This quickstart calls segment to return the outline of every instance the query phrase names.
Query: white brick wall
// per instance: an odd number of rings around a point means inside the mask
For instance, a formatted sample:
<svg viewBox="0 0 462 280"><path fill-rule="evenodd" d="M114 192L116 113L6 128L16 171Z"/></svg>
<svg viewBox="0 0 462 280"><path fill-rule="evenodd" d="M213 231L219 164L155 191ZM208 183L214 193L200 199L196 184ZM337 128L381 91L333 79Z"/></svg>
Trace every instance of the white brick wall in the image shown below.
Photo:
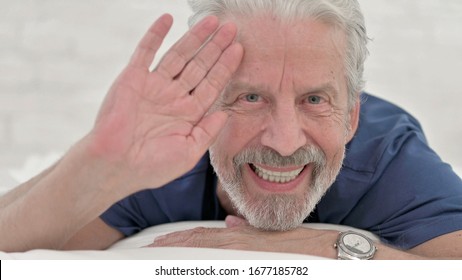
<svg viewBox="0 0 462 280"><path fill-rule="evenodd" d="M140 37L155 18L165 12L171 12L176 20L175 26L165 45L171 45L186 28L186 19L189 12L185 0L14 0L0 0L0 170L20 167L29 155L64 151L90 128L98 107L107 89L127 60ZM374 93L392 100L409 110L421 120L431 143L444 159L462 169L462 149L459 144L462 137L462 125L460 77L462 66L462 2L458 0L360 0L366 15L370 35L374 40L370 45L371 56L367 63L366 76L369 81L367 88Z"/></svg>
<svg viewBox="0 0 462 280"><path fill-rule="evenodd" d="M421 122L431 145L442 157L446 161L452 164L462 176L462 148L460 144L462 137L462 90L460 86L462 63L462 2L455 0L440 1L436 0L359 0L362 5L366 15L370 35L373 39L370 50L372 55L367 63L366 72L367 88L374 93L389 99L405 108L417 117Z"/></svg>

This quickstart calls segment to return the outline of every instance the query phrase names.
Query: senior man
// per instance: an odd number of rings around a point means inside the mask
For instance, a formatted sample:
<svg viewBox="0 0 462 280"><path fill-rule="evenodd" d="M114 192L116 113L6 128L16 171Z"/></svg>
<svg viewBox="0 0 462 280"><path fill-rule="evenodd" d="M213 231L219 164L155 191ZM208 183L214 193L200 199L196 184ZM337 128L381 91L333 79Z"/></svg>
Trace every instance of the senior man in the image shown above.
<svg viewBox="0 0 462 280"><path fill-rule="evenodd" d="M2 198L2 224L14 221L28 221L29 232L10 237L10 243L1 247L11 250L47 247L67 249L104 248L123 238L152 225L185 220L225 219L229 228L217 229L202 228L169 234L156 239L151 246L194 246L302 253L334 258L380 259L434 257L462 257L462 183L449 166L443 163L428 146L417 121L398 107L367 94L361 98L363 66L367 53L367 36L363 18L356 0L295 0L289 1L203 0L190 1L194 11L191 22L196 23L186 35L168 51L154 71L148 71L154 56L173 21L167 14L156 22L139 45L130 63L113 85L102 107L94 129L71 149L61 161L44 173ZM371 231L380 236L384 244L374 244L366 237L349 232L339 237L339 232L299 227L304 222L318 222L347 225Z"/></svg>

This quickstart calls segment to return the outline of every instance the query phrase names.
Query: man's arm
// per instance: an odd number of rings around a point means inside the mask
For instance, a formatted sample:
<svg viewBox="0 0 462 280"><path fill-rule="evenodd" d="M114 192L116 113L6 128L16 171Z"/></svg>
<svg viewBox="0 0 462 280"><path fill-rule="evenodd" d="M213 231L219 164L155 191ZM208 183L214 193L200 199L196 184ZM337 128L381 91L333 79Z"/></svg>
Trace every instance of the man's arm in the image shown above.
<svg viewBox="0 0 462 280"><path fill-rule="evenodd" d="M29 180L21 184L0 197L0 211L24 195L35 185L48 174L52 171L55 166L56 165L53 165L39 174L35 176Z"/></svg>
<svg viewBox="0 0 462 280"><path fill-rule="evenodd" d="M99 231L101 224L93 221L115 202L142 189L159 187L183 174L192 168L209 147L228 117L225 112L206 113L226 85L240 63L243 53L242 46L233 42L236 34L236 26L231 23L220 26L217 17L207 17L190 29L165 55L155 70L151 72L150 67L155 55L172 24L172 16L164 15L155 22L138 45L128 65L116 80L107 94L93 128L85 137L72 147L55 166L1 199L0 218L0 251L22 251L38 248L58 248L95 243L82 241L91 235L80 235L78 243L71 240L77 232ZM121 236L111 235L102 247L109 245Z"/></svg>
<svg viewBox="0 0 462 280"><path fill-rule="evenodd" d="M30 186L28 190L1 210L0 215L0 249L4 251L25 251L36 248L47 248L56 249L60 248L78 231L93 220L118 199L119 194L115 191L125 182L122 178L117 176L117 170L111 169L87 152L84 143L80 142L72 148L50 172L46 173L35 184Z"/></svg>
<svg viewBox="0 0 462 280"><path fill-rule="evenodd" d="M112 245L119 240L125 237L121 232L109 226L101 219L97 218L78 232L62 247L59 249L68 250L76 250L74 249L83 250L101 250L106 249Z"/></svg>
<svg viewBox="0 0 462 280"><path fill-rule="evenodd" d="M409 250L408 252L414 254L430 258L443 259L462 259L462 230L460 230L437 237L428 241Z"/></svg>
<svg viewBox="0 0 462 280"><path fill-rule="evenodd" d="M227 228L198 228L190 230L175 232L156 238L150 246L155 247L170 247L174 246L187 247L201 247L246 250L257 251L278 252L304 254L335 259L337 258L337 251L334 246L339 235L339 231L312 229L301 227L291 231L281 232L270 232L257 229L250 226L242 219L232 216L228 216L226 220ZM438 237L408 251L403 251L386 246L382 244L376 244L377 250L374 259L381 260L403 259L407 260L414 259L435 259L462 258L462 252L461 239L462 231L459 231Z"/></svg>

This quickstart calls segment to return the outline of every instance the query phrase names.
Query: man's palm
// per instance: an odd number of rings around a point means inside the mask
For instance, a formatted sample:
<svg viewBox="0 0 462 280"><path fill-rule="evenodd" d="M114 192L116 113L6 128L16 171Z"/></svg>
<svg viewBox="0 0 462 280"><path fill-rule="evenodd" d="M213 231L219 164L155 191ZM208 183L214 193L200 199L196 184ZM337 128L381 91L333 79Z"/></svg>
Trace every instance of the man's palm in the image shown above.
<svg viewBox="0 0 462 280"><path fill-rule="evenodd" d="M131 59L129 64L114 83L101 109L94 128L91 134L93 150L105 159L115 162L138 184L135 188L158 187L190 170L212 143L228 116L222 112L206 114L217 97L222 91L237 68L242 57L242 47L232 42L237 31L233 24L224 25L217 32L218 20L214 17L207 17L191 29L168 51L155 70L151 72L149 68L156 53L172 24L172 18L167 14L156 21L141 41Z"/></svg>

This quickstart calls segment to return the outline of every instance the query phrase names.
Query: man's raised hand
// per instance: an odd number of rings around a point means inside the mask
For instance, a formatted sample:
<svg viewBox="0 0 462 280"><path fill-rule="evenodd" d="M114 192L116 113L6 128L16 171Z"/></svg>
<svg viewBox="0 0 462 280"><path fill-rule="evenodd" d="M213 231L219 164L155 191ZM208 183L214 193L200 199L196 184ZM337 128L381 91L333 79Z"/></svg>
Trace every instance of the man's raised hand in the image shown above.
<svg viewBox="0 0 462 280"><path fill-rule="evenodd" d="M94 127L89 135L91 152L119 169L121 175L136 190L151 187L158 187L190 170L213 142L227 119L226 113L222 112L206 113L227 84L238 67L243 55L242 45L233 42L236 35L236 26L230 22L220 27L217 17L208 16L194 26L168 51L152 72L150 68L155 55L173 22L171 15L164 15L154 23L138 45L129 63L112 86L101 108Z"/></svg>

